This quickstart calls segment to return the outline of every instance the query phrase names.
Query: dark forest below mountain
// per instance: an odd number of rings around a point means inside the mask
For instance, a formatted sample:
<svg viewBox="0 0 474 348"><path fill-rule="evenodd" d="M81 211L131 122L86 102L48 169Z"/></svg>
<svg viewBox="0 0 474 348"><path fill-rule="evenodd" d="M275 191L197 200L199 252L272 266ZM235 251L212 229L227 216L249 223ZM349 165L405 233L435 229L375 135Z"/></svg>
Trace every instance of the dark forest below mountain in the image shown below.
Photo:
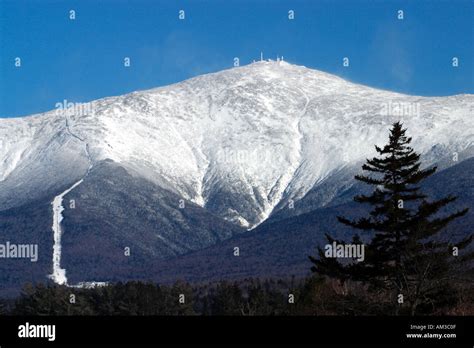
<svg viewBox="0 0 474 348"><path fill-rule="evenodd" d="M25 286L22 295L15 300L0 301L0 313L4 315L160 315L350 315L385 315L393 307L393 302L388 302L386 294L370 295L365 287L355 282L349 282L343 286L338 282L315 276L304 279L247 279L236 282L218 282L197 285L184 282L177 282L173 285L163 286L151 283L138 282L118 283L91 289L75 289L62 286L29 285ZM471 315L474 311L474 285L470 282L456 284L449 292L439 297L435 306L416 313L418 315Z"/></svg>

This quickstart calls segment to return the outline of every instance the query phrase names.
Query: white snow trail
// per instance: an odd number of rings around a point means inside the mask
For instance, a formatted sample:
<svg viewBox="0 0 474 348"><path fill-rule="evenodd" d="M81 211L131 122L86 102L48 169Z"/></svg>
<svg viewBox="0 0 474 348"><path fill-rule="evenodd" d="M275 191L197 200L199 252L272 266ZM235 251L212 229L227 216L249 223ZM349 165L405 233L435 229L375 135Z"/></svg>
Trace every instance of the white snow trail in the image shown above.
<svg viewBox="0 0 474 348"><path fill-rule="evenodd" d="M77 288L91 288L97 286L104 286L108 284L105 282L81 282L75 285L69 285L68 282L65 269L61 268L61 254L62 250L61 245L61 239L62 235L61 222L63 218L62 212L65 210L62 204L64 196L66 195L82 183L89 173L92 167L92 159L90 155L88 145L85 140L76 135L70 130L67 115L66 118L66 130L71 136L81 141L84 145L85 152L89 162L89 166L83 177L69 188L54 198L52 202L53 210L53 224L52 226L54 243L53 246L53 269L52 274L48 276L57 284Z"/></svg>
<svg viewBox="0 0 474 348"><path fill-rule="evenodd" d="M53 272L49 277L56 283L60 285L67 285L66 269L61 268L61 239L62 233L61 226L61 222L63 219L62 213L64 210L62 203L63 201L63 197L84 181L81 179L64 192L54 198L52 202L53 210L53 223L52 228L54 236L53 255Z"/></svg>

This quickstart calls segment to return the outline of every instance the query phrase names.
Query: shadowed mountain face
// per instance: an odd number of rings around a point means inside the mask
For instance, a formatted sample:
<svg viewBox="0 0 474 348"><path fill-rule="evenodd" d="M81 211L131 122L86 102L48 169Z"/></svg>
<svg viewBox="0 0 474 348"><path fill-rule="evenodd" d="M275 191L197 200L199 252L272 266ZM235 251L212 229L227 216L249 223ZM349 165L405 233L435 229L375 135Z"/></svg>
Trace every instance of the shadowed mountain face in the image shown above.
<svg viewBox="0 0 474 348"><path fill-rule="evenodd" d="M309 274L311 265L307 255L316 255L316 247L327 243L324 234L329 232L334 238L350 240L355 231L337 221L337 216L357 217L365 215L364 207L359 204L351 202L340 205L324 208L273 223L267 222L256 229L237 236L201 251L193 252L175 259L158 262L148 277L161 282L172 282L177 279L199 282L224 279L241 279L247 277L274 277L304 276ZM470 159L436 174L426 180L422 190L434 199L440 198L452 194L459 198L447 209L451 212L457 209L471 208L467 215L455 221L442 232L442 237L454 242L474 233L474 181L472 175L474 168L474 159ZM233 256L235 246L240 248L240 256Z"/></svg>
<svg viewBox="0 0 474 348"><path fill-rule="evenodd" d="M0 292L16 291L25 281L44 281L53 270L53 255L61 258L59 271L65 270L70 284L86 281L111 281L121 279L172 280L181 277L197 280L218 277L263 276L307 273L306 258L322 240L325 232L343 235L353 233L338 224L334 216L356 214L361 208L350 203L353 196L366 188L355 183L353 177L365 159L374 155L374 144L385 144L390 124L401 119L413 140L413 148L422 154L423 166L439 164L444 170L428 180L427 190L435 196L442 192L458 194L462 203L472 207L472 168L474 119L471 115L474 100L472 95L429 98L408 96L357 85L325 73L281 62L260 62L251 65L197 77L174 85L90 102L87 114L54 111L19 119L0 119L0 242L38 243L40 259L33 265L27 260L1 260ZM468 233L467 225L456 222L456 232ZM233 257L235 246L240 247L240 257Z"/></svg>
<svg viewBox="0 0 474 348"><path fill-rule="evenodd" d="M111 162L104 162L97 166L78 188L66 196L66 201L73 199L76 203L76 209L67 209L64 214L65 219L64 228L65 232L62 243L64 252L63 265L65 269L77 269L77 272L68 271L69 279L78 281L89 280L84 278L84 268L90 271L90 279L106 281L112 275L123 267L130 267L132 274L134 267L149 264L154 260L169 258L209 246L245 230L209 212L201 207L157 186L146 180L131 175L121 167Z"/></svg>
<svg viewBox="0 0 474 348"><path fill-rule="evenodd" d="M17 295L22 286L28 282L47 282L47 275L51 273L52 265L52 255L53 235L51 231L52 220L51 203L50 199L45 199L32 202L23 206L0 211L0 243L4 243L9 242L13 244L34 244L38 245L38 261L32 262L28 259L22 259L10 258L0 259L0 297Z"/></svg>
<svg viewBox="0 0 474 348"><path fill-rule="evenodd" d="M121 274L125 268L130 275L135 273L135 269L156 260L173 257L194 250L201 249L230 237L244 230L210 213L206 210L144 179L130 175L125 169L110 161L104 161L95 166L83 183L64 197L64 208L62 226L62 267L66 269L66 274L72 283L91 280L96 281L105 281L115 277L116 272ZM0 212L0 229L3 240L13 243L34 243L39 245L40 254L38 262L32 263L27 260L14 259L3 261L1 283L4 288L12 287L16 288L28 281L47 281L46 276L52 272L53 238L52 227L51 196L44 199L21 207L10 209Z"/></svg>
<svg viewBox="0 0 474 348"><path fill-rule="evenodd" d="M245 231L209 213L200 207L185 201L185 209L179 209L179 197L161 189L149 182L131 175L115 163L103 161L96 168L78 189L65 197L64 230L62 250L63 258L62 264L71 283L86 281L152 280L160 282L173 282L179 279L197 282L224 279L235 279L248 277L299 276L307 275L310 267L307 256L315 253L316 246L326 244L324 233L328 232L337 237L350 239L354 231L337 222L337 215L356 217L365 214L362 205L350 202L316 210L272 223L268 222L251 231ZM6 260L0 279L2 295L14 295L25 282L47 282L46 275L51 273L52 237L50 199L0 212L0 229L7 240L20 243L26 239L39 244L39 260L35 263L25 260ZM474 159L469 159L436 174L426 180L423 190L435 199L451 193L459 197L450 209L470 207L471 211L464 217L456 221L444 232L444 236L457 240L469 233L474 225L474 184L471 174L474 169ZM68 208L71 199L75 201L75 209ZM125 255L125 247L130 248L130 256ZM239 248L239 256L234 256L235 247Z"/></svg>

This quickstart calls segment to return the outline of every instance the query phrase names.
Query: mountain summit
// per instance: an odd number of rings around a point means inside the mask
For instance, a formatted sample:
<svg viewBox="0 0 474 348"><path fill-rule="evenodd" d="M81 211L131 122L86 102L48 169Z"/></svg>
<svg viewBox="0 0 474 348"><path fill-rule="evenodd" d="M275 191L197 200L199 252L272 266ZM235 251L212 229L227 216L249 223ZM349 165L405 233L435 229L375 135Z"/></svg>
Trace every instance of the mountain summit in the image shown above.
<svg viewBox="0 0 474 348"><path fill-rule="evenodd" d="M473 95L464 95L433 98L410 96L375 89L349 82L332 75L281 61L273 62L262 61L245 66L200 76L169 86L93 101L85 108L50 112L17 119L0 119L0 209L10 208L55 192L83 177L91 166L105 160L113 161L133 175L141 177L223 218L247 229L255 227L288 203L300 200L310 191L344 169L353 167L373 153L373 145L385 141L390 123L401 119L414 138L414 147L433 163L444 157L471 149L474 140ZM87 109L87 114L77 114L77 110Z"/></svg>

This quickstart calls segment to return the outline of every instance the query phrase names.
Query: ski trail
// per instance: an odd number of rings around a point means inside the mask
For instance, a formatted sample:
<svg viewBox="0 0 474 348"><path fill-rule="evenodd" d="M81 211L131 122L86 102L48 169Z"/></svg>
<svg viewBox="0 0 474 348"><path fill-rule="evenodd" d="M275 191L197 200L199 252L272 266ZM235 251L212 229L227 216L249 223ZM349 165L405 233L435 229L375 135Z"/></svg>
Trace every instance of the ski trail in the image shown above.
<svg viewBox="0 0 474 348"><path fill-rule="evenodd" d="M64 192L54 198L52 203L53 207L53 222L52 229L54 234L53 257L53 272L49 277L56 283L60 285L67 285L67 280L66 273L65 269L61 269L61 239L62 233L61 226L61 222L63 219L62 212L65 210L62 204L63 200L63 197L71 191L76 187L82 183L83 179L81 179Z"/></svg>
<svg viewBox="0 0 474 348"><path fill-rule="evenodd" d="M85 141L70 130L67 116L65 116L66 124L66 130L69 135L81 141L84 145L84 150L87 156L89 163L88 169L87 170L83 177L69 188L54 198L52 202L53 210L53 224L52 226L54 243L53 246L53 269L52 274L48 276L57 284L77 288L90 288L107 285L107 282L81 282L75 285L69 285L68 283L65 269L61 268L61 239L62 235L61 222L63 218L62 212L65 210L62 204L64 196L81 184L88 175L92 167L92 159L90 155L88 145Z"/></svg>

